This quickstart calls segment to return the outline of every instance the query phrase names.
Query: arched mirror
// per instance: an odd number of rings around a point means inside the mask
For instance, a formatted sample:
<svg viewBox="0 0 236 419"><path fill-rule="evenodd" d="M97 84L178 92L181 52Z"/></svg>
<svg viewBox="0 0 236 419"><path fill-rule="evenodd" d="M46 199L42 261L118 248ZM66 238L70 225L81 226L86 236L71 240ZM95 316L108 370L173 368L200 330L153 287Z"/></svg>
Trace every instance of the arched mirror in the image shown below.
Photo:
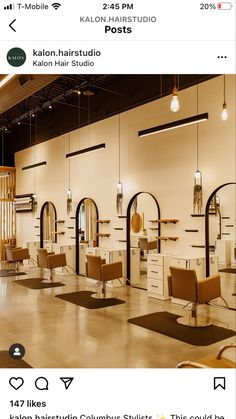
<svg viewBox="0 0 236 419"><path fill-rule="evenodd" d="M98 247L98 232L99 224L97 223L98 217L98 210L96 205L92 198L83 198L79 203L77 207L76 214L76 273L80 275L85 275L86 248L91 247Z"/></svg>
<svg viewBox="0 0 236 419"><path fill-rule="evenodd" d="M56 228L56 224L57 216L56 209L53 203L49 201L48 201L43 204L40 215L40 246L42 249L45 245L45 243L56 243L57 241Z"/></svg>
<svg viewBox="0 0 236 419"><path fill-rule="evenodd" d="M157 222L160 220L160 210L159 205L156 199L152 194L145 192L140 192L133 196L128 205L127 212L127 282L132 286L143 289L147 289L147 255L154 252L159 253L160 251L160 240L158 239L160 236L160 223Z"/></svg>
<svg viewBox="0 0 236 419"><path fill-rule="evenodd" d="M205 221L206 223L206 276L213 274L212 260L211 256L214 255L218 256L219 264L219 271L221 278L221 292L230 307L236 309L236 223L235 219L236 209L236 183L228 183L218 187L211 195L208 200L206 207Z"/></svg>

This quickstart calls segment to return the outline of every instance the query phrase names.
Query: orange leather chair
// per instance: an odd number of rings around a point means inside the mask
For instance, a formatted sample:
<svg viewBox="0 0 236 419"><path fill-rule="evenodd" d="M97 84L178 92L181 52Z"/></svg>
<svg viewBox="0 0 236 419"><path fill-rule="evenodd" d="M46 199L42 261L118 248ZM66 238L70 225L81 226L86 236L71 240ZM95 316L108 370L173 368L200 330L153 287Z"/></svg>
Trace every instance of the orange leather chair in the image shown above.
<svg viewBox="0 0 236 419"><path fill-rule="evenodd" d="M119 279L123 277L122 266L122 262L118 262L106 264L106 261L99 256L87 255L86 270L86 277L94 279L98 281L97 285L102 284L102 289L101 293L92 294L92 297L100 299L113 298L116 296L111 293L108 293L106 287L107 282L115 279Z"/></svg>
<svg viewBox="0 0 236 419"><path fill-rule="evenodd" d="M23 260L31 259L30 258L29 252L28 248L15 247L11 246L13 245L7 244L4 246L5 248L6 259L10 266L10 264L14 263L16 267L16 272L20 271L19 270L19 264L23 262Z"/></svg>
<svg viewBox="0 0 236 419"><path fill-rule="evenodd" d="M228 358L222 357L223 353L227 350L231 348L236 348L236 344L231 344L231 343L225 345L221 347L217 354L212 356L212 355L202 358L198 361L197 362L191 361L185 361L180 363L175 367L178 368L234 368L236 367L236 363L230 359Z"/></svg>
<svg viewBox="0 0 236 419"><path fill-rule="evenodd" d="M168 277L169 295L179 299L186 300L192 303L191 312L191 318L188 316L181 317L177 319L178 323L188 326L197 327L204 327L213 324L208 320L197 316L197 309L198 305L207 303L214 299L221 297L228 307L227 303L221 294L221 284L219 275L212 276L198 281L195 270L174 267L170 267L171 276Z"/></svg>
<svg viewBox="0 0 236 419"><path fill-rule="evenodd" d="M50 278L42 281L44 283L49 283L53 282L53 271L55 268L67 266L66 257L65 253L60 253L56 254L53 252L49 252L48 253L46 249L38 249L38 266L41 268L50 270Z"/></svg>

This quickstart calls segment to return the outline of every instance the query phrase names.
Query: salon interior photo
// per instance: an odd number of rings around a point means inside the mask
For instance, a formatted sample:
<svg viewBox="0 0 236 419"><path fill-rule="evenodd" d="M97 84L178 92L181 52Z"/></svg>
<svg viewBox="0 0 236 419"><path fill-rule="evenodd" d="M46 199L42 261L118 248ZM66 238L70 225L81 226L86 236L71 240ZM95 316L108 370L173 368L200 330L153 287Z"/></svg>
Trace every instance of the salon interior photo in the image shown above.
<svg viewBox="0 0 236 419"><path fill-rule="evenodd" d="M235 75L203 75L0 75L0 330L0 368L235 368L236 325L236 208ZM15 342L24 346L25 354L17 359L10 358L9 349Z"/></svg>

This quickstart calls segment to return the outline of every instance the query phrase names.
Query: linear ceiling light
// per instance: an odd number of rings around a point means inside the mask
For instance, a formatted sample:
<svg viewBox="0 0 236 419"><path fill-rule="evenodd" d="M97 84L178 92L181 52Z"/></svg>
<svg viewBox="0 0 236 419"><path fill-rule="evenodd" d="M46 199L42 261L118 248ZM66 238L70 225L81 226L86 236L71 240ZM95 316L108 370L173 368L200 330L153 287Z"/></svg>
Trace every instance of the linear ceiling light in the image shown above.
<svg viewBox="0 0 236 419"><path fill-rule="evenodd" d="M153 135L153 134L166 131L185 126L201 122L207 120L208 120L208 113L204 113L202 114L201 114L190 117L180 120L175 121L173 122L158 126L154 127L141 131L138 132L138 137L141 138L146 136Z"/></svg>
<svg viewBox="0 0 236 419"><path fill-rule="evenodd" d="M32 165L26 166L22 168L22 171L24 171L36 168L37 167L39 167L47 164L47 162L45 161L43 161Z"/></svg>
<svg viewBox="0 0 236 419"><path fill-rule="evenodd" d="M90 147L73 152L66 154L66 158L70 158L83 154L101 149L106 147L106 144L104 143L103 143Z"/></svg>
<svg viewBox="0 0 236 419"><path fill-rule="evenodd" d="M0 82L0 88L2 87L9 81L14 77L15 77L15 74L10 74L12 75L6 75Z"/></svg>

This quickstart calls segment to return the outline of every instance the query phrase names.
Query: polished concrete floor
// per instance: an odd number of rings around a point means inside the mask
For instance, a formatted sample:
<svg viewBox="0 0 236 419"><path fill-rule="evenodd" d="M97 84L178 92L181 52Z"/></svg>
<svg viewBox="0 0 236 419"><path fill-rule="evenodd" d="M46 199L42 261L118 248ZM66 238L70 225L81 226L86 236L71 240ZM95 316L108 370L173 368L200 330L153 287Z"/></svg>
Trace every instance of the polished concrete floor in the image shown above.
<svg viewBox="0 0 236 419"><path fill-rule="evenodd" d="M12 343L22 343L26 349L25 361L35 367L47 368L105 367L159 368L164 367L173 368L179 362L186 360L196 360L215 352L222 344L235 341L234 337L206 347L196 347L154 332L144 329L128 323L126 319L158 311L167 311L179 314L184 314L182 306L174 304L169 301L164 302L148 297L146 291L128 287L113 289L119 298L126 300L126 304L94 310L89 310L53 297L58 294L87 289L94 290L91 284L86 283L86 278L71 276L63 276L64 287L39 290L31 290L16 284L14 280L26 279L26 276L16 277L0 278L0 350L7 350ZM217 325L227 328L236 329L236 312L219 307L201 306L199 312L203 313L208 310L213 321ZM231 295L235 290L236 275L221 273L223 282L230 299L231 306L235 306L236 298ZM32 268L28 270L28 277L39 276L39 268ZM61 280L61 275L56 278Z"/></svg>

